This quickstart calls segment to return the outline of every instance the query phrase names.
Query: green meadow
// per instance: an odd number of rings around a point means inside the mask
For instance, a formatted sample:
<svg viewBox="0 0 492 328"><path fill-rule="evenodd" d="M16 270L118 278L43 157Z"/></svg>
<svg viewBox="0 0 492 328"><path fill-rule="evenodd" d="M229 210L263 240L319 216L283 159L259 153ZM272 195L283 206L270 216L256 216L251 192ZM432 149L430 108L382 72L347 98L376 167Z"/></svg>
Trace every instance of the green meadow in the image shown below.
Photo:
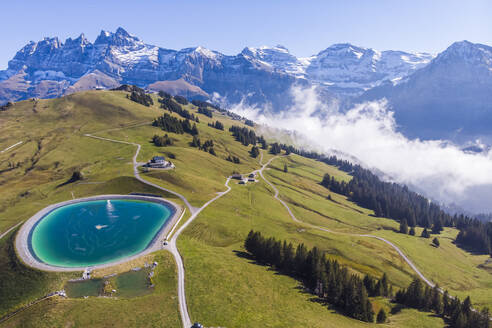
<svg viewBox="0 0 492 328"><path fill-rule="evenodd" d="M232 190L205 209L177 240L185 264L187 301L192 320L209 326L246 327L359 327L371 325L347 317L319 302L303 290L297 281L251 261L244 253L243 242L251 228L267 236L318 247L357 274L370 274L379 278L385 272L395 289L406 287L414 277L413 271L392 248L379 240L348 235L368 233L384 237L399 246L426 276L459 297L470 295L476 305L492 305L492 268L486 263L487 257L472 255L458 248L452 242L457 230L447 228L440 237L441 248L430 247L430 240L397 234L398 223L389 219L374 217L373 212L349 201L343 196L331 192L319 184L326 172L338 179L348 181L352 177L334 167L295 155L274 159L263 175L279 189L281 199L286 201L296 217L307 224L294 222L280 202L273 198L274 191L262 180L242 186L231 180ZM100 194L140 192L158 194L183 205L177 197L142 183L134 178L131 160L137 147L84 137L88 133L102 137L141 144L142 148L137 159L141 163L157 155L168 157L176 166L175 170L141 172L141 176L149 181L182 194L197 208L225 189L225 180L234 172L248 173L261 167L258 158L252 158L247 147L236 141L228 130L231 125L246 126L214 111L213 119L197 113L197 108L190 104L184 107L199 117L198 129L200 141L213 140L216 156L190 146L191 135L165 132L150 124L154 118L163 114L154 95L154 106L146 107L127 100L125 92L91 91L51 100L40 100L34 113L32 100L20 102L0 115L0 150L20 141L25 142L0 156L0 233L48 205L74 198ZM54 298L38 303L0 325L7 327L180 327L175 265L170 253L160 251L153 254L160 265L156 268L155 289L151 294L129 298ZM10 296L0 298L0 317L50 292L61 289L65 282L80 273L60 274L43 272L28 268L17 259L13 245L15 231L0 240L0 294ZM388 327L445 327L443 320L428 313L405 309L389 317ZM157 147L151 143L152 136L167 134L174 140L173 146ZM84 180L63 185L75 170L82 172ZM383 299L373 299L375 310L384 307L389 311L393 305ZM226 126L223 132L207 125L218 119ZM229 156L237 156L242 163L236 164L225 160ZM313 225L325 227L337 233L314 230ZM273 156L264 151L264 163Z"/></svg>

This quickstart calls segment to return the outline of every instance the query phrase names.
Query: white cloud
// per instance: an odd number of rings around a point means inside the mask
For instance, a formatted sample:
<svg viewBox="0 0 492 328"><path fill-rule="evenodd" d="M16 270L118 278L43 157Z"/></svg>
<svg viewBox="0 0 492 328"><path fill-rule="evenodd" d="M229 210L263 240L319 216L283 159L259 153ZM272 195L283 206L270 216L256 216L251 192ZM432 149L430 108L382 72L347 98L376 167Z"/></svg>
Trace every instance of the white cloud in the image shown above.
<svg viewBox="0 0 492 328"><path fill-rule="evenodd" d="M336 103L327 105L319 99L314 88L302 89L296 87L291 90L296 103L288 110L274 114L269 111L247 106L242 102L232 107L232 111L254 120L259 123L293 131L304 137L299 140L307 139L311 147L320 151L329 152L334 149L356 156L367 167L382 171L395 181L413 186L432 198L448 204L454 203L468 210L478 212L492 212L492 158L490 153L473 154L465 153L452 143L440 140L426 141L407 138L397 131L393 113L388 111L386 100L370 102L358 105L344 113L338 112Z"/></svg>

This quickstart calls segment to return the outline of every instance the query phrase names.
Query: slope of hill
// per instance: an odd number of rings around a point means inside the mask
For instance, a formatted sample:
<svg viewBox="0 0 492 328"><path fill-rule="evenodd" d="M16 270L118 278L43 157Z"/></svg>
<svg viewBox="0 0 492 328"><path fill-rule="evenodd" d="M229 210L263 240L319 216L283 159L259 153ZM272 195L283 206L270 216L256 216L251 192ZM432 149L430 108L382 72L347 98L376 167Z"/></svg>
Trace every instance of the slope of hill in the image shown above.
<svg viewBox="0 0 492 328"><path fill-rule="evenodd" d="M317 302L291 278L280 275L243 257L243 241L250 229L260 230L267 235L319 248L357 274L370 274L378 278L385 272L395 289L407 286L415 274L396 251L380 241L341 233L378 234L402 246L423 273L454 294L470 295L479 305L490 305L488 278L486 256L471 255L457 248L450 237L457 231L449 228L441 238L442 248L431 247L426 240L395 233L399 225L393 220L374 217L374 213L351 202L344 196L331 192L319 184L324 174L328 173L339 181L349 181L351 176L327 164L295 155L272 160L271 168L264 173L279 189L280 195L303 223L294 222L284 208L273 196L271 187L262 180L245 186L231 183L232 191L202 211L178 240L186 270L186 290L191 318L210 326L248 327L252 325L268 326L272 325L326 327L355 327L369 325L347 317ZM251 128L214 110L211 118L198 112L198 108L190 103L182 107L199 117L199 137L202 141L213 140L216 156L192 146L192 135L166 132L150 124L154 118L164 113L154 95L154 105L146 107L131 101L123 91L93 91L73 94L59 99L19 102L0 113L0 123L3 133L0 138L0 149L5 149L19 142L24 142L0 154L0 231L4 231L49 204L86 195L113 193L146 192L163 195L182 205L175 196L145 185L133 178L131 159L135 151L134 147L86 137L86 133L143 145L137 161L142 162L157 154L172 157L177 169L171 171L152 171L140 173L145 179L182 194L197 208L225 189L224 182L233 171L250 172L259 168L259 159L250 156L251 145L246 146L235 140L228 130L232 125ZM173 264L167 260L165 254L157 254L168 270L160 271L156 291L150 295L130 300L91 298L81 300L56 298L32 307L6 322L3 326L47 327L73 325L88 325L99 327L121 323L127 326L150 326L158 321L161 325L174 327L179 317L172 280ZM67 278L28 269L12 254L12 239L1 239L0 244L0 285L2 295L12 295L7 302L2 298L0 310L3 314L62 286ZM443 320L427 313L406 309L390 317L389 327L443 327ZM156 147L151 141L153 136L166 134L175 141L172 146ZM85 178L81 182L59 185L68 180L74 170L80 170ZM386 300L374 299L374 309L394 307ZM6 283L24 280L36 282L36 290L24 284ZM221 130L208 126L218 119L226 128ZM313 229L312 225L324 226L338 234ZM239 165L227 160L229 156L239 158ZM263 162L274 156L264 151ZM169 113L174 117L181 118L177 113ZM283 172L284 163L289 172Z"/></svg>

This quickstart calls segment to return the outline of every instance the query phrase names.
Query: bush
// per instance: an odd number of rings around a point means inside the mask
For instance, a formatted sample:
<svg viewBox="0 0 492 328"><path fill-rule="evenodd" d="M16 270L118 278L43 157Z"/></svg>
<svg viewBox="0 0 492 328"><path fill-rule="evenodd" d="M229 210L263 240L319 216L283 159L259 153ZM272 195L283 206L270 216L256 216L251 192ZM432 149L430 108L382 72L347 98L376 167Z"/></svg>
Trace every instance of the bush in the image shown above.
<svg viewBox="0 0 492 328"><path fill-rule="evenodd" d="M440 245L440 243L437 237L435 237L432 242L434 246L439 247Z"/></svg>

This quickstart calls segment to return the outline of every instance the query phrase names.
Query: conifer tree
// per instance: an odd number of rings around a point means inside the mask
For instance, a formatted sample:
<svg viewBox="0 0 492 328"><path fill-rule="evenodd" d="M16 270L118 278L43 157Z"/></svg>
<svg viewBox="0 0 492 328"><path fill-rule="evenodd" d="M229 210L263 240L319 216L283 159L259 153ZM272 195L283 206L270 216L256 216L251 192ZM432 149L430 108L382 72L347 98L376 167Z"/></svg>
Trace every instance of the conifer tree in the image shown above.
<svg viewBox="0 0 492 328"><path fill-rule="evenodd" d="M407 221L408 220L404 219L400 222L400 233L407 234L408 234L408 226Z"/></svg>
<svg viewBox="0 0 492 328"><path fill-rule="evenodd" d="M421 234L421 237L426 238L430 238L430 235L427 229L428 228L424 228L424 229Z"/></svg>
<svg viewBox="0 0 492 328"><path fill-rule="evenodd" d="M381 310L378 312L377 317L377 323L385 323L387 319L387 315L384 309L382 307Z"/></svg>

